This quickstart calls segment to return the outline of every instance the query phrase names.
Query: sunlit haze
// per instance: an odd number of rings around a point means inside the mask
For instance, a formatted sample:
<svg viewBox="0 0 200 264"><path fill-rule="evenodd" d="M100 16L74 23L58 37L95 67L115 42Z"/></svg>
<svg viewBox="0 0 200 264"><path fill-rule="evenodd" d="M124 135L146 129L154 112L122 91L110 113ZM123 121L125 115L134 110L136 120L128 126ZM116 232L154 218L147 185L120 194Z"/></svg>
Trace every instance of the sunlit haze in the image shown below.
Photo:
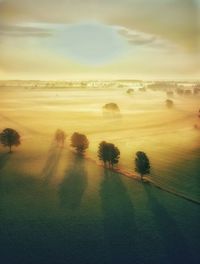
<svg viewBox="0 0 200 264"><path fill-rule="evenodd" d="M33 1L21 0L1 0L0 5L0 79L64 79L132 79L136 78L145 79L190 79L199 77L199 19L199 1L195 0L139 0L111 0L107 1L89 0L83 1L77 0L71 1L67 0L57 1L37 0Z"/></svg>
<svg viewBox="0 0 200 264"><path fill-rule="evenodd" d="M200 217L200 78L200 0L0 0L0 264L195 264L200 263L199 221Z"/></svg>

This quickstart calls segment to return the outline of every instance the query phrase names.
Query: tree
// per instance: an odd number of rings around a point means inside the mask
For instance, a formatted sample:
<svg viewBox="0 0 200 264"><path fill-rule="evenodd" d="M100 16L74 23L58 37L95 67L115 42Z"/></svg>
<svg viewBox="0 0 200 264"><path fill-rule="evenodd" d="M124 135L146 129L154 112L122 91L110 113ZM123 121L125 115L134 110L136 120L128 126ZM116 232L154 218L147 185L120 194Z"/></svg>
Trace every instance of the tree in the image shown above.
<svg viewBox="0 0 200 264"><path fill-rule="evenodd" d="M167 108L172 108L174 105L173 101L169 99L168 99L165 101Z"/></svg>
<svg viewBox="0 0 200 264"><path fill-rule="evenodd" d="M141 92L146 92L146 88L144 87L142 87L137 90Z"/></svg>
<svg viewBox="0 0 200 264"><path fill-rule="evenodd" d="M192 90L187 89L187 90L184 91L184 95L189 96L192 94Z"/></svg>
<svg viewBox="0 0 200 264"><path fill-rule="evenodd" d="M110 157L109 155L110 160L109 161L111 166L113 167L113 165L117 164L119 160L120 155L120 151L119 150L114 144L110 144L109 149L110 147Z"/></svg>
<svg viewBox="0 0 200 264"><path fill-rule="evenodd" d="M98 156L99 160L102 160L104 164L105 167L107 160L108 162L108 143L107 143L104 141L103 141L99 144L98 151Z"/></svg>
<svg viewBox="0 0 200 264"><path fill-rule="evenodd" d="M199 94L200 92L200 85L196 85L193 90L193 94Z"/></svg>
<svg viewBox="0 0 200 264"><path fill-rule="evenodd" d="M56 140L58 147L60 145L62 148L64 145L64 143L67 135L66 134L63 130L58 129L55 134L55 142Z"/></svg>
<svg viewBox="0 0 200 264"><path fill-rule="evenodd" d="M104 162L104 165L105 167L108 162L109 167L113 166L118 163L120 156L120 152L118 148L113 144L111 143L107 143L106 141L102 141L99 145L98 152L98 158Z"/></svg>
<svg viewBox="0 0 200 264"><path fill-rule="evenodd" d="M120 111L119 106L115 103L108 103L104 105L103 108L104 113L118 114Z"/></svg>
<svg viewBox="0 0 200 264"><path fill-rule="evenodd" d="M76 133L75 131L71 137L71 146L76 149L76 150L79 154L83 154L85 151L89 146L89 142L87 138L84 134L81 134L77 132Z"/></svg>
<svg viewBox="0 0 200 264"><path fill-rule="evenodd" d="M8 147L9 147L9 151L11 154L12 148L12 146L16 146L20 145L21 141L20 143L20 136L18 132L11 128L8 128L4 129L0 135L0 141L3 146Z"/></svg>
<svg viewBox="0 0 200 264"><path fill-rule="evenodd" d="M133 94L134 90L135 89L130 88L125 92L130 95L131 94Z"/></svg>
<svg viewBox="0 0 200 264"><path fill-rule="evenodd" d="M136 154L135 161L136 168L135 169L139 174L140 172L141 178L142 179L143 179L143 175L151 173L150 172L150 162L147 156L144 152L140 151L139 150Z"/></svg>
<svg viewBox="0 0 200 264"><path fill-rule="evenodd" d="M194 128L199 130L200 129L200 125L199 124L195 124L194 127ZM200 109L199 109L197 117L200 119Z"/></svg>
<svg viewBox="0 0 200 264"><path fill-rule="evenodd" d="M172 91L168 91L166 92L167 96L172 98L174 96L174 92Z"/></svg>
<svg viewBox="0 0 200 264"><path fill-rule="evenodd" d="M180 86L176 89L176 93L179 95L183 95L184 94L184 90L182 86L180 88Z"/></svg>

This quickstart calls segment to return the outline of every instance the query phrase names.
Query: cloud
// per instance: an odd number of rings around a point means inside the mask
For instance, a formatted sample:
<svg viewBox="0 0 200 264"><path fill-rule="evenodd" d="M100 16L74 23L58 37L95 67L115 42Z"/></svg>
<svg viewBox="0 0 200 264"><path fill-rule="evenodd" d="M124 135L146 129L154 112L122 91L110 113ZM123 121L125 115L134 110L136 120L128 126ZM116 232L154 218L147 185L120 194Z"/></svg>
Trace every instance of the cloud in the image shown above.
<svg viewBox="0 0 200 264"><path fill-rule="evenodd" d="M114 24L118 23L118 25L134 30L157 36L175 43L185 50L185 52L193 52L197 51L198 47L198 10L194 0L161 0L163 1L154 0L146 1L142 0L140 1L135 1L135 5L130 5L128 9L128 4L121 7L121 11L118 15L114 14L108 18L109 22Z"/></svg>
<svg viewBox="0 0 200 264"><path fill-rule="evenodd" d="M146 72L153 68L159 73L162 66L164 71L166 70L165 66L168 65L169 72L174 73L176 68L176 73L183 71L182 64L184 64L187 71L199 68L195 64L199 54L200 32L200 0L83 0L61 0L57 1L53 0L0 0L0 45L1 53L5 53L4 60L7 66L12 63L15 53L19 54L17 62L21 63L20 58L24 58L24 63L20 68L20 72L30 66L30 71L36 71L38 60L47 62L41 55L48 49L48 56L57 56L57 49L61 50L60 44L64 50L66 42L62 42L68 35L60 28L70 24L81 24L93 22L101 23L105 25L118 28L118 32L129 44L132 53L127 55L128 59L118 64L112 65L112 70L118 73L137 70L142 72L146 66ZM62 57L62 63L57 66L58 71L65 68L65 62ZM28 61L29 56L37 61L34 63ZM41 68L41 75L43 70L43 64ZM157 60L154 58L159 54ZM14 42L12 37L16 37ZM74 66L72 71L76 71ZM60 38L61 42L57 45ZM35 54L30 55L31 51ZM36 55L40 52L40 56ZM81 67L80 71L84 71Z"/></svg>
<svg viewBox="0 0 200 264"><path fill-rule="evenodd" d="M129 29L124 27L119 26L115 28L118 29L119 34L121 34L131 45L136 46L145 46L146 48L150 48L167 51L171 51L178 50L178 47L174 44L167 40L155 35L149 34L142 32L137 31Z"/></svg>
<svg viewBox="0 0 200 264"><path fill-rule="evenodd" d="M125 0L72 0L62 0L58 1L52 0L5 0L0 2L0 20L5 23L39 22L56 23L78 23L82 21L92 21L94 20L112 25L117 25L134 30L157 36L175 43L185 49L186 52L196 52L198 48L199 22L198 24L198 8L199 0Z"/></svg>
<svg viewBox="0 0 200 264"><path fill-rule="evenodd" d="M0 24L0 35L6 36L17 37L47 37L52 36L52 32L50 30L44 29L37 27L24 26L20 25L16 25Z"/></svg>
<svg viewBox="0 0 200 264"><path fill-rule="evenodd" d="M144 45L153 43L156 39L156 37L151 35L146 34L139 32L128 29L124 27L118 27L118 32L123 36L131 43L138 45Z"/></svg>

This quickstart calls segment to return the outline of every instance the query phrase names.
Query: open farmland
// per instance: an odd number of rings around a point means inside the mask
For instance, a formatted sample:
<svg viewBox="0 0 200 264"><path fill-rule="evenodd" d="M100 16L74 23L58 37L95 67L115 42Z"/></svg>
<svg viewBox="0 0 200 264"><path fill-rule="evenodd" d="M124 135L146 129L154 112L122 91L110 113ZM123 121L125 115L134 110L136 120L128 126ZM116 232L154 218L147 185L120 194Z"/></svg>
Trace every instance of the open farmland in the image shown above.
<svg viewBox="0 0 200 264"><path fill-rule="evenodd" d="M5 263L67 263L101 263L178 263L198 263L199 238L198 234L199 216L199 205L188 201L158 189L147 183L142 183L105 169L90 160L78 158L70 149L70 136L75 131L86 134L90 143L87 156L96 161L98 144L103 140L114 143L121 151L119 167L134 172L134 157L136 151L141 150L148 154L152 165L150 177L165 188L170 188L191 198L199 201L200 149L200 131L194 129L194 124L198 123L199 96L185 96L174 95L174 109L168 109L165 105L166 95L165 91L153 91L139 92L136 87L133 95L128 95L125 88L106 88L100 86L95 88L66 88L40 87L32 88L20 87L1 87L0 116L0 130L9 127L16 129L22 137L22 144L10 155L1 145L0 150L0 206L1 218L0 222L1 232L1 256ZM110 102L114 102L120 107L120 117L107 117L102 114L102 106ZM54 141L54 133L58 128L63 129L68 135L65 148L57 148Z"/></svg>

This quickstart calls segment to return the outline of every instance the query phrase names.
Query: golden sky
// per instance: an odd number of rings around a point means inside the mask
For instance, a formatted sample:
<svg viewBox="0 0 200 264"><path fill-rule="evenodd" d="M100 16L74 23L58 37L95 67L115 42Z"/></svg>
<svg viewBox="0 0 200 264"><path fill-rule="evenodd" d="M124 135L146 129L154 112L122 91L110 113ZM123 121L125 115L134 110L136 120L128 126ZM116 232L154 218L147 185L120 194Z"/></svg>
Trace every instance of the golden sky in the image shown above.
<svg viewBox="0 0 200 264"><path fill-rule="evenodd" d="M0 79L100 79L143 78L147 79L156 78L174 78L178 79L199 78L200 74L199 38L200 32L199 10L200 6L200 0L81 0L0 0Z"/></svg>

